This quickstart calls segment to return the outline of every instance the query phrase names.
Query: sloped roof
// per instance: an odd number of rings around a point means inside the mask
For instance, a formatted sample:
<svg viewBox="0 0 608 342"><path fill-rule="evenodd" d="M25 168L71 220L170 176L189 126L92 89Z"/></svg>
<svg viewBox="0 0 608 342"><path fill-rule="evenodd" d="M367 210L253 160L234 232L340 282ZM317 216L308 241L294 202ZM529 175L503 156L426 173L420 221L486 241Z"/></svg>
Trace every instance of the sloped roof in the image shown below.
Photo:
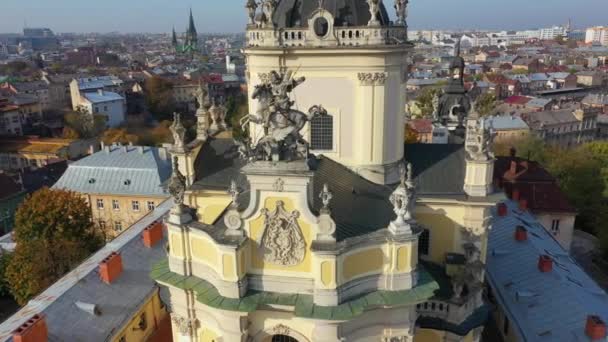
<svg viewBox="0 0 608 342"><path fill-rule="evenodd" d="M590 278L549 233L530 213L518 210L516 202L508 201L508 215L504 217L495 216L489 236L486 269L486 278L491 286L494 296L510 321L520 341L589 341L584 332L587 315L599 315L604 321L608 321L608 295ZM540 272L537 265L540 255L549 255L553 260L553 270L546 273ZM521 242L514 240L514 232L517 225L523 225L528 231L528 240Z"/></svg>
<svg viewBox="0 0 608 342"><path fill-rule="evenodd" d="M123 100L122 96L116 93L112 92L105 91L103 92L102 92L83 93L83 96L90 102L95 104L96 103L100 103Z"/></svg>
<svg viewBox="0 0 608 342"><path fill-rule="evenodd" d="M125 146L106 146L104 149L69 165L67 170L53 187L84 193L131 195L168 196L162 185L170 176L172 167L168 153L153 147Z"/></svg>
<svg viewBox="0 0 608 342"><path fill-rule="evenodd" d="M279 28L308 27L308 20L319 7L319 2L316 0L280 0L273 15L273 22ZM335 26L366 26L371 17L369 6L365 0L325 0L323 4L323 8L331 13L335 19ZM384 5L380 2L380 9L378 17L382 25L387 25L390 19Z"/></svg>

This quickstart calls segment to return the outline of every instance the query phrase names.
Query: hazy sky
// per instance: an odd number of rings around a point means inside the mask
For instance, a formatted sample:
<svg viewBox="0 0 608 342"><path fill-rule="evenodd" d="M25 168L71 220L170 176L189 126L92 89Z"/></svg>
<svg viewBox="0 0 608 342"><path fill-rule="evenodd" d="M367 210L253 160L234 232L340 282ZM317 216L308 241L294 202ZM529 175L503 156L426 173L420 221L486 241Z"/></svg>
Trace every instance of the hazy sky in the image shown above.
<svg viewBox="0 0 608 342"><path fill-rule="evenodd" d="M244 6L245 0L0 0L0 33L20 32L26 21L29 27L48 27L57 32L168 32L174 24L178 31L183 31L187 23L188 8L192 6L197 26L199 32L238 32L243 30L246 20ZM579 28L593 25L608 25L608 0L410 0L410 14L409 21L411 29L432 28L457 29L479 28L498 29L517 29L543 27L566 23L571 16L575 27ZM390 13L392 9L393 0L384 0Z"/></svg>

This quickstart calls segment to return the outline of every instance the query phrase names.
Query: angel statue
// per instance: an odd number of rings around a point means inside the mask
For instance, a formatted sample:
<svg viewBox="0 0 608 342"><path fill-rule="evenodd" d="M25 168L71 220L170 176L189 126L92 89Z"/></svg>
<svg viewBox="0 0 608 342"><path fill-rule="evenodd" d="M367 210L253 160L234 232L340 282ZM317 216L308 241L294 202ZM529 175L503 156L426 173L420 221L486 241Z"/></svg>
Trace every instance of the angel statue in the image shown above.
<svg viewBox="0 0 608 342"><path fill-rule="evenodd" d="M186 130L181 120L181 115L178 113L174 113L174 119L172 124L169 128L173 136L173 147L174 151L180 152L184 152L185 148L185 138Z"/></svg>

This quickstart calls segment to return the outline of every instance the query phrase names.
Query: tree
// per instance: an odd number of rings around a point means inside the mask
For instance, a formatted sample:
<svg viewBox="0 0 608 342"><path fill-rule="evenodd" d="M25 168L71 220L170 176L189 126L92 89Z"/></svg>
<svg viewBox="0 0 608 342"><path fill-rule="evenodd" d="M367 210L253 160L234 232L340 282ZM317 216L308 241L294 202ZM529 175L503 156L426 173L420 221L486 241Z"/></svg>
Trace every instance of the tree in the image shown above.
<svg viewBox="0 0 608 342"><path fill-rule="evenodd" d="M0 249L0 297L6 296L10 294L10 287L6 279L6 270L13 254L8 252Z"/></svg>
<svg viewBox="0 0 608 342"><path fill-rule="evenodd" d="M67 132L64 129L64 134L74 135L78 135L79 138L91 138L97 136L106 128L107 116L97 114L93 115L87 113L85 109L82 108L77 111L69 112L64 115L64 120L65 126L72 130Z"/></svg>
<svg viewBox="0 0 608 342"><path fill-rule="evenodd" d="M134 144L138 144L140 139L138 135L129 133L126 128L112 128L103 132L101 136L100 135L100 140L109 145L113 143L129 144L130 143Z"/></svg>
<svg viewBox="0 0 608 342"><path fill-rule="evenodd" d="M43 188L27 198L17 210L15 217L14 240L18 245L9 261L5 274L11 293L20 305L24 305L27 301L53 283L102 246L104 241L103 233L99 230L93 222L90 208L86 202L80 195L68 191Z"/></svg>
<svg viewBox="0 0 608 342"><path fill-rule="evenodd" d="M80 134L75 130L72 128L68 126L65 126L62 132L62 138L67 139L78 139L80 138Z"/></svg>
<svg viewBox="0 0 608 342"><path fill-rule="evenodd" d="M489 92L485 92L479 96L475 104L477 112L482 116L492 115L497 105L496 96L493 92Z"/></svg>
<svg viewBox="0 0 608 342"><path fill-rule="evenodd" d="M175 106L173 98L173 84L165 79L155 76L146 80L144 86L145 100L149 111L158 120L171 120L172 114L175 110Z"/></svg>
<svg viewBox="0 0 608 342"><path fill-rule="evenodd" d="M430 87L422 90L421 94L417 97L415 101L417 105L421 112L422 117L428 117L432 115L434 110L433 105L433 100L436 95L440 97L442 90L438 87Z"/></svg>
<svg viewBox="0 0 608 342"><path fill-rule="evenodd" d="M419 141L419 137L416 131L415 131L407 124L406 123L405 132L405 143L408 144L414 144L418 142Z"/></svg>

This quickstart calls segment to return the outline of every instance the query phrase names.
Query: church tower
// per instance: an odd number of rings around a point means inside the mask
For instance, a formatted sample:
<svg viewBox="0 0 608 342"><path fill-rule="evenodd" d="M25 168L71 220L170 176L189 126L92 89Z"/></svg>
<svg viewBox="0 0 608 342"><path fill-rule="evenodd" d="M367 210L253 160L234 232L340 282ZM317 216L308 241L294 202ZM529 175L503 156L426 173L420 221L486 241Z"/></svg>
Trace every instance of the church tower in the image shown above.
<svg viewBox="0 0 608 342"><path fill-rule="evenodd" d="M323 103L330 116L310 123L305 134L311 144L312 153L323 155L347 166L358 174L375 183L389 184L398 182L398 163L403 158L405 90L407 79L407 58L413 47L408 41L406 25L407 1L396 1L397 20L392 22L383 1L348 0L344 1L328 0L281 1L269 0L261 2L261 11L254 2L248 2L249 22L247 29L247 42L244 51L246 58L250 92L267 78L270 71L276 69L293 69L297 77L304 76L307 81L294 91L293 96L299 110L306 110L316 102ZM250 99L250 113L255 113L258 109L257 101ZM259 139L259 132L254 132L253 139Z"/></svg>

